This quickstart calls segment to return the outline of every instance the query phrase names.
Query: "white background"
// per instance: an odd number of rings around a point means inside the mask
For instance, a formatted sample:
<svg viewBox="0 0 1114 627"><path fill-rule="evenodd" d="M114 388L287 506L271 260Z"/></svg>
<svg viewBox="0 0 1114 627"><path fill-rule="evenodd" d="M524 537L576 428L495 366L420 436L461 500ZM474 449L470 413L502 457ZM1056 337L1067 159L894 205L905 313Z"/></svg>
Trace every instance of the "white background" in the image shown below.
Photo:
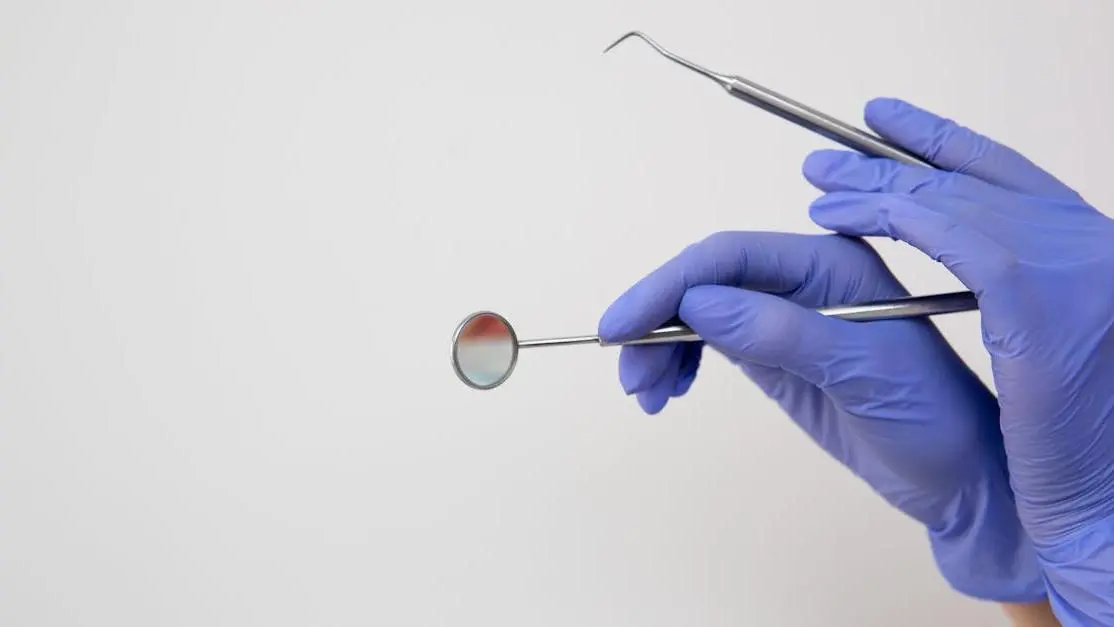
<svg viewBox="0 0 1114 627"><path fill-rule="evenodd" d="M448 339L459 318L480 307L501 311L527 336L591 333L603 309L629 284L691 242L719 229L812 231L805 208L817 194L800 176L801 160L825 141L737 101L633 42L604 57L601 48L632 27L715 69L740 74L858 125L867 98L901 96L1009 142L1072 183L1099 207L1114 207L1110 178L1114 5L1103 1L781 1L251 1L108 2L4 0L0 7L0 624L15 626L464 626L993 625L999 609L962 599L937 576L921 529L901 517L813 446L756 388L712 353L690 395L650 419L618 387L615 350L580 347L524 354L511 382L496 392L476 393L456 382L448 362ZM879 246L914 293L956 289L960 285L930 261L887 241ZM981 374L988 375L975 314L940 321Z"/></svg>

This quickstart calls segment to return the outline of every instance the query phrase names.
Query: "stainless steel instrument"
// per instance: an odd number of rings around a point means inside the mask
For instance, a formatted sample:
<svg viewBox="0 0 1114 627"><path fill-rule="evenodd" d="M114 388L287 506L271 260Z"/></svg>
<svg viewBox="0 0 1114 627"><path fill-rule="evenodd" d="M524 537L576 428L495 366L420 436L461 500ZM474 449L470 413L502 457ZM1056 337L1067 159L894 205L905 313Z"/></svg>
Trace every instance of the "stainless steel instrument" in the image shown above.
<svg viewBox="0 0 1114 627"><path fill-rule="evenodd" d="M588 344L603 346L651 344L700 341L700 337L687 326L680 325L661 327L638 339L617 343L607 343L595 335L519 340L512 326L503 316L492 312L477 312L467 317L457 328L452 341L452 363L457 376L467 385L476 389L491 389L500 385L508 378L515 367L520 349L528 348ZM604 54L631 37L641 39L666 58L717 83L731 95L840 144L869 156L892 159L906 164L933 168L932 164L868 132L847 124L744 78L712 71L672 53L639 31L632 31L621 37L605 49ZM913 318L976 310L978 305L973 292L959 292L826 307L816 310L822 315L859 322Z"/></svg>
<svg viewBox="0 0 1114 627"><path fill-rule="evenodd" d="M600 346L633 345L700 341L700 337L684 325L661 327L640 338L626 342L612 343L605 342L597 335L574 336L520 340L510 323L502 315L485 311L471 314L457 327L452 340L452 365L459 379L467 385L476 389L491 389L500 385L509 377L517 363L519 350L526 348L591 344ZM978 306L970 291L930 296L914 296L897 299L819 308L817 312L825 316L860 322L911 318L972 310Z"/></svg>

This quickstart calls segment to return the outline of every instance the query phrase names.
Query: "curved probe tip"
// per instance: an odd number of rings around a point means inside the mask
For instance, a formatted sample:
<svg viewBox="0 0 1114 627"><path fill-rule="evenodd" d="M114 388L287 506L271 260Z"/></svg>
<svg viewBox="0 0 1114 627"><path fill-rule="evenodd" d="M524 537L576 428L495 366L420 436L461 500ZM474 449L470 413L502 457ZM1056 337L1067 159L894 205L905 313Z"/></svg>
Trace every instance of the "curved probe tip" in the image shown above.
<svg viewBox="0 0 1114 627"><path fill-rule="evenodd" d="M642 32L636 30L628 32L604 49L603 53L605 54L629 38L637 38L642 40L663 56L680 65L715 81L724 86L731 84L731 77L710 70L677 55L664 48Z"/></svg>
<svg viewBox="0 0 1114 627"><path fill-rule="evenodd" d="M638 31L630 31L619 38L605 48L601 54L605 54L629 38L634 37L640 38L645 40L649 39L645 35Z"/></svg>

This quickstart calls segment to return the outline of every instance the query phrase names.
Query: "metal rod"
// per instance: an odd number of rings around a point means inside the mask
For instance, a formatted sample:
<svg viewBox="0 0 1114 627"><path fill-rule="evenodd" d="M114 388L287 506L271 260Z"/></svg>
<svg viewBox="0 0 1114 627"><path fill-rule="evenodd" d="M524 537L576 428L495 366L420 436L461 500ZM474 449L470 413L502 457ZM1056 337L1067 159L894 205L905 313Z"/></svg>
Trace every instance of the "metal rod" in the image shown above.
<svg viewBox="0 0 1114 627"><path fill-rule="evenodd" d="M717 83L731 95L737 98L842 145L870 156L893 159L906 164L930 167L935 166L917 156L872 134L841 121L747 79L710 70L677 55L661 46L640 31L631 31L621 37L605 49L606 53L630 37L641 39L666 58Z"/></svg>
<svg viewBox="0 0 1114 627"><path fill-rule="evenodd" d="M826 316L856 322L880 321L924 317L977 310L978 306L975 296L970 292L955 292L938 295L916 296L857 304L830 306L817 309L817 313ZM682 325L673 325L659 328L638 339L622 342L604 342L597 336L581 336L527 340L518 342L520 348L585 344L597 344L601 346L639 345L701 341L700 337L689 327Z"/></svg>
<svg viewBox="0 0 1114 627"><path fill-rule="evenodd" d="M577 337L549 338L538 339L519 341L518 348L524 348L543 347L557 345L600 344L600 338L597 336L575 336Z"/></svg>

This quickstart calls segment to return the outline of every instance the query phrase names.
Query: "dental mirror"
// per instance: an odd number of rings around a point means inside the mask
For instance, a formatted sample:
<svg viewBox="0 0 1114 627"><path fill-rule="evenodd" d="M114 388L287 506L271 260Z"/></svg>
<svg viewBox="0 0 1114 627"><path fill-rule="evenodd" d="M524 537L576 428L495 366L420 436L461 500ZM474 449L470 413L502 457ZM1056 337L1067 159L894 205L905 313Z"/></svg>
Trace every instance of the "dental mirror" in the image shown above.
<svg viewBox="0 0 1114 627"><path fill-rule="evenodd" d="M495 388L507 379L516 365L519 345L514 330L506 319L496 313L484 311L472 314L458 326L453 339L452 362L457 375L467 386L483 390Z"/></svg>
<svg viewBox="0 0 1114 627"><path fill-rule="evenodd" d="M488 311L480 311L467 316L458 326L452 337L452 365L458 378L469 387L479 390L488 390L498 387L507 380L517 364L519 350L525 348L587 344L602 346L633 345L701 341L700 337L686 326L678 325L661 327L640 338L625 342L609 343L594 335L525 340L519 340L511 324L501 315ZM916 296L857 304L825 307L815 310L822 315L857 322L863 322L921 317L977 310L977 301L971 292L957 292L948 294Z"/></svg>

